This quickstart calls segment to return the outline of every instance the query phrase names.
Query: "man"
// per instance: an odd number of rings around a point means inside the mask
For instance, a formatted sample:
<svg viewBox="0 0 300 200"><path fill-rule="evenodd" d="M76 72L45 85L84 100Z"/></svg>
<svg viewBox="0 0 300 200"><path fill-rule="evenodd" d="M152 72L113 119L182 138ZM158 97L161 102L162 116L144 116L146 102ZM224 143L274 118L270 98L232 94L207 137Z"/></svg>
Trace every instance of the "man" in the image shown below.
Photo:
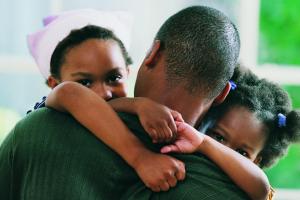
<svg viewBox="0 0 300 200"><path fill-rule="evenodd" d="M243 199L248 198L220 170L202 155L173 155L185 163L187 175L185 180L167 192L153 193L142 184L133 169L128 166L125 161L103 143L99 141L70 116L48 109L42 109L33 113L17 124L0 149L0 183L1 199L135 199ZM218 11L207 7L195 6L183 10L170 17L163 25L158 32L151 50L140 67L135 88L135 96L147 97L180 112L186 122L194 126L198 126L203 116L212 104L222 103L230 88L228 82L236 63L239 51L239 40L237 31L228 18ZM160 146L152 143L150 138L141 126L136 116L120 113L120 117L136 136L150 149L154 151L159 151Z"/></svg>

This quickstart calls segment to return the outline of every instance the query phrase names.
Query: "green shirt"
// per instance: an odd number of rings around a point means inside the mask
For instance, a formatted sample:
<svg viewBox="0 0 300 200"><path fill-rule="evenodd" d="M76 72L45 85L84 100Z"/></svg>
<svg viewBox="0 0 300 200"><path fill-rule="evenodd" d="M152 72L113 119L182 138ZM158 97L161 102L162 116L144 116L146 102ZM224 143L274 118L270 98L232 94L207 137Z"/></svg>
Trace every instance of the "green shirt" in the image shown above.
<svg viewBox="0 0 300 200"><path fill-rule="evenodd" d="M186 179L167 192L154 193L145 187L133 169L129 166L117 154L98 139L69 115L46 108L43 108L31 113L18 123L5 140L0 148L0 200L13 199L46 200L71 200L81 199L85 200L104 199L204 199L248 199L245 194L232 183L228 177L211 162L202 155L173 155L186 163ZM141 126L136 116L124 113L118 113L121 118L136 135L144 142L146 146L154 151L159 151L160 146L152 143L147 134Z"/></svg>

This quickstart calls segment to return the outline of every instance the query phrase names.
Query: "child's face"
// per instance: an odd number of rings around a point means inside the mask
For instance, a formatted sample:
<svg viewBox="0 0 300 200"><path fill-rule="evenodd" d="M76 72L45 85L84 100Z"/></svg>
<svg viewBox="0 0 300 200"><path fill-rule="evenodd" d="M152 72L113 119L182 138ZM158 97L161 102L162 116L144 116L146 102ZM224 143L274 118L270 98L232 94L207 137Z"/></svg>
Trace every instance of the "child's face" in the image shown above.
<svg viewBox="0 0 300 200"><path fill-rule="evenodd" d="M67 51L64 62L61 67L59 82L72 81L78 82L96 92L98 95L106 100L113 98L122 97L126 96L126 87L125 82L128 76L128 72L123 55L119 46L115 41L111 40L89 39Z"/></svg>
<svg viewBox="0 0 300 200"><path fill-rule="evenodd" d="M266 138L264 132L264 128L263 124L259 121L253 113L249 112L246 108L240 106L231 108L216 124L213 128L208 131L208 135L225 145L241 154L257 164L259 163L261 159L258 155L262 149L264 145Z"/></svg>

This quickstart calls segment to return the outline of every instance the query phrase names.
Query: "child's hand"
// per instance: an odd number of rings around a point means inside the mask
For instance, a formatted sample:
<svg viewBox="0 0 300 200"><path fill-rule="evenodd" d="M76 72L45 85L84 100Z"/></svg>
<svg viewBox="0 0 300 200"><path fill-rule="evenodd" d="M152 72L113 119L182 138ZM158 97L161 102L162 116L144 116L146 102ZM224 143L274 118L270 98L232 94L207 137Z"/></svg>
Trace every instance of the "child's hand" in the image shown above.
<svg viewBox="0 0 300 200"><path fill-rule="evenodd" d="M147 98L140 99L137 110L137 114L143 127L153 140L154 143L159 142L170 142L171 140L176 138L177 129L175 121L179 121L183 122L181 114L176 111L172 110L167 107L157 103Z"/></svg>
<svg viewBox="0 0 300 200"><path fill-rule="evenodd" d="M158 154L152 152L148 152L150 153L143 154L135 165L134 168L145 185L153 191L156 192L162 191L166 191L170 189L170 187L174 187L177 183L177 181L183 180L185 177L185 168L184 163L176 159L166 155Z"/></svg>
<svg viewBox="0 0 300 200"><path fill-rule="evenodd" d="M161 153L177 152L180 153L192 153L198 150L199 147L202 143L204 141L205 135L199 132L191 126L184 122L176 122L177 128L177 139L172 144L164 146L161 150Z"/></svg>

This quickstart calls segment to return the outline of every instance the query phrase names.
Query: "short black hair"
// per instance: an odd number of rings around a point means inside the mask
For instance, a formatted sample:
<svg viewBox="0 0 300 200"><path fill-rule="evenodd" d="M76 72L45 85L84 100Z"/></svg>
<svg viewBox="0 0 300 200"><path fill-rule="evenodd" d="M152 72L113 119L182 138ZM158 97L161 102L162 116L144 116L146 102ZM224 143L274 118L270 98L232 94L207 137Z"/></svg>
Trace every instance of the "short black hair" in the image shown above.
<svg viewBox="0 0 300 200"><path fill-rule="evenodd" d="M240 41L238 32L235 26L228 17L221 12L215 9L203 6L193 6L182 10L169 18L162 26L159 30L155 38L161 42L162 48L165 52L167 66L166 71L170 84L182 82L191 93L197 93L201 92L208 98L216 97L222 90L232 75L237 62L240 48Z"/></svg>
<svg viewBox="0 0 300 200"><path fill-rule="evenodd" d="M76 46L89 39L90 39L113 40L117 42L117 43L120 47L127 67L128 67L128 65L132 64L132 60L127 51L121 40L111 31L105 28L97 26L92 25L88 25L84 27L79 29L75 29L71 31L69 35L65 37L62 41L59 42L54 51L51 57L50 66L50 72L52 76L56 78L60 78L60 73L61 67L65 61L65 56L70 49Z"/></svg>
<svg viewBox="0 0 300 200"><path fill-rule="evenodd" d="M261 168L270 167L276 160L284 155L288 147L292 142L296 142L300 140L300 111L292 110L291 105L291 101L286 91L285 91L277 84L267 80L259 78L248 69L238 66L235 70L232 79L238 87L235 90L231 91L223 104L215 108L214 114L219 113L219 117L221 117L233 107L238 106L244 107L254 114L264 125L264 134L266 134L266 141L262 150L259 154L262 159L259 165ZM280 113L286 116L286 125L281 127L277 124L279 119L278 115Z"/></svg>

